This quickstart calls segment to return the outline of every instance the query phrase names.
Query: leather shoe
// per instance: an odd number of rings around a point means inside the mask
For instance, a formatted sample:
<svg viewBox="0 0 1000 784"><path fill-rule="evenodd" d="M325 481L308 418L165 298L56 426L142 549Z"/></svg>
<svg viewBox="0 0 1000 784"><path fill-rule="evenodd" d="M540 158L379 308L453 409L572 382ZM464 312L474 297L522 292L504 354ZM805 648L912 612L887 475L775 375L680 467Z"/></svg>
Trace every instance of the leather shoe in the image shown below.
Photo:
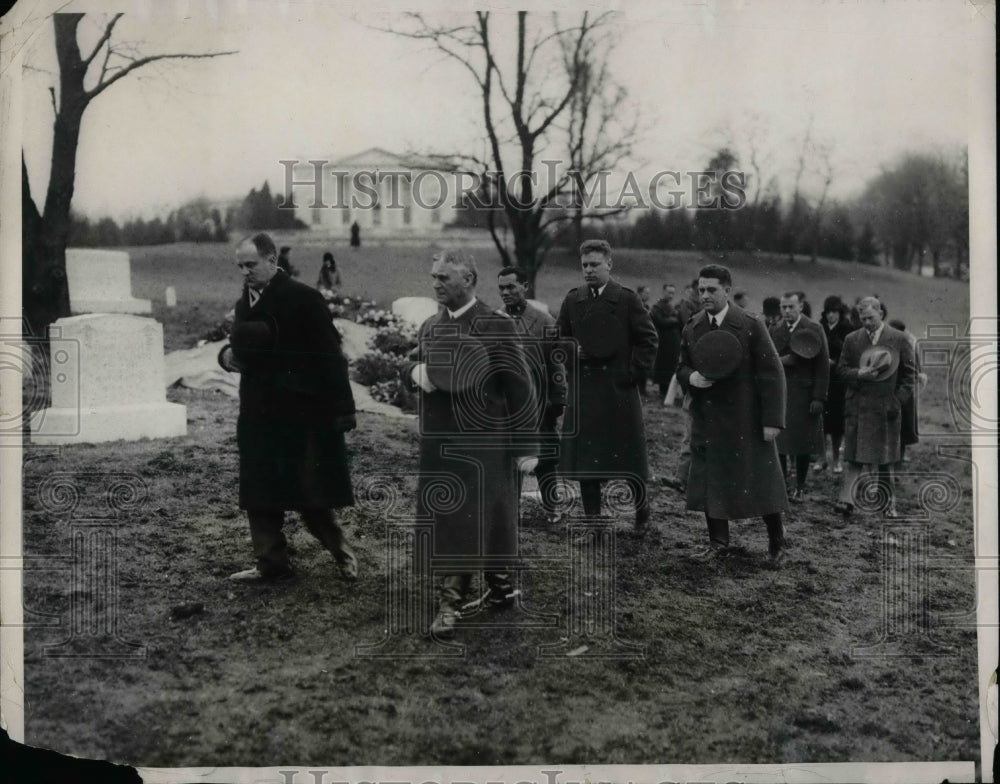
<svg viewBox="0 0 1000 784"><path fill-rule="evenodd" d="M234 573L229 576L229 581L248 583L277 582L291 579L294 575L293 570L289 569L282 570L266 575L260 572L257 566Z"/></svg>
<svg viewBox="0 0 1000 784"><path fill-rule="evenodd" d="M457 622L460 617L458 611L449 606L443 606L439 611L432 623L430 627L430 634L436 637L449 639L454 637Z"/></svg>
<svg viewBox="0 0 1000 784"><path fill-rule="evenodd" d="M853 505L845 502L836 502L833 507L833 511L845 518L849 518L853 512Z"/></svg>
<svg viewBox="0 0 1000 784"><path fill-rule="evenodd" d="M729 554L728 547L716 544L711 544L700 549L688 556L689 560L700 563L708 563L718 559L726 558Z"/></svg>
<svg viewBox="0 0 1000 784"><path fill-rule="evenodd" d="M546 516L547 523L551 525L555 525L561 523L563 519L563 514L560 512L549 512Z"/></svg>

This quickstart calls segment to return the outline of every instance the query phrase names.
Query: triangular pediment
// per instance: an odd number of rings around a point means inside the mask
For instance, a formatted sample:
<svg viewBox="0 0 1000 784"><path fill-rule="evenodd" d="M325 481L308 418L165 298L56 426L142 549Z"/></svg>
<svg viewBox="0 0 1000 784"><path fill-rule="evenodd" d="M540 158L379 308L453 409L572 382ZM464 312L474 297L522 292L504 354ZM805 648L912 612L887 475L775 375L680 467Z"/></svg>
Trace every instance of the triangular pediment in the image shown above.
<svg viewBox="0 0 1000 784"><path fill-rule="evenodd" d="M456 164L444 157L436 157L413 155L402 155L394 153L379 147L372 147L360 152L334 161L333 165L337 167L350 168L358 167L387 169L388 168L423 169L443 171L450 171L456 169Z"/></svg>

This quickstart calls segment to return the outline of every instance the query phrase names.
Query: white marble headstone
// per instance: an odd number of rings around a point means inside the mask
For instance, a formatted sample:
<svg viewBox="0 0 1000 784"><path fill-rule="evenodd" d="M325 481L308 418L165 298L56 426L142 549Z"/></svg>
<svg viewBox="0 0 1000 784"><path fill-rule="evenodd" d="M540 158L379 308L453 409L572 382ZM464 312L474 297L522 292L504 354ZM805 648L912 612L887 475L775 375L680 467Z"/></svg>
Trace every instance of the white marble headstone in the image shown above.
<svg viewBox="0 0 1000 784"><path fill-rule="evenodd" d="M131 290L130 261L128 252L94 249L67 248L66 253L66 269L71 311L75 313L151 313L151 304L150 300L133 298Z"/></svg>
<svg viewBox="0 0 1000 784"><path fill-rule="evenodd" d="M60 319L50 327L51 406L31 416L32 443L41 444L95 443L108 441L181 436L186 434L186 407L166 401L162 326L152 319L122 314L89 314Z"/></svg>

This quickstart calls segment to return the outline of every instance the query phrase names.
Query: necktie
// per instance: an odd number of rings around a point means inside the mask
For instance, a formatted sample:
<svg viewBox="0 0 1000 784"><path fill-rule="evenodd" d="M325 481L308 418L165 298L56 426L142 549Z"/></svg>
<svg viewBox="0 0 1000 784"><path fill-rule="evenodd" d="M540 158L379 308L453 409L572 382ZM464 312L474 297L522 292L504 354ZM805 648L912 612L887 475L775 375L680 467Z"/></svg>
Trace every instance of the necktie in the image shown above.
<svg viewBox="0 0 1000 784"><path fill-rule="evenodd" d="M248 289L249 303L251 307L255 306L260 297L260 293L256 290L251 288Z"/></svg>
<svg viewBox="0 0 1000 784"><path fill-rule="evenodd" d="M590 296L592 299L596 299L598 297L599 293L598 288L596 287L591 287L590 290Z"/></svg>
<svg viewBox="0 0 1000 784"><path fill-rule="evenodd" d="M710 330L714 330L718 329L719 326L714 316L710 316L710 324L709 328Z"/></svg>

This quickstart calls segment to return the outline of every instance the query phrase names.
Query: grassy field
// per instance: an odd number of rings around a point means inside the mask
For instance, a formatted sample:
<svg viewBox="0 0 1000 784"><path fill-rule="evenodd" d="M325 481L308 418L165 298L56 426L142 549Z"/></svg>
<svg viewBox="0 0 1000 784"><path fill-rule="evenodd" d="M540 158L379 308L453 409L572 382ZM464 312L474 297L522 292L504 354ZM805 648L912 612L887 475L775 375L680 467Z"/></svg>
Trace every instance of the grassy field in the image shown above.
<svg viewBox="0 0 1000 784"><path fill-rule="evenodd" d="M706 568L685 557L705 540L704 521L655 478L674 474L683 418L650 400L645 407L655 531L647 542L628 537L629 520L617 520L616 556L604 578L614 581L616 635L642 649L635 658L542 657L540 647L567 638L563 651L583 641L564 629L573 605L565 571L571 547L565 526L547 526L536 504L525 500L520 538L523 552L550 565L523 575L524 611L493 619L494 626L459 630L462 656L430 656L444 651L419 638L400 641L401 660L358 657L354 648L383 638L389 566L385 509L362 503L341 515L361 561L362 579L351 587L335 579L331 559L290 515L288 530L299 572L297 581L272 588L234 587L225 577L252 560L246 519L236 504L236 402L221 394L176 388L167 397L188 407L188 436L169 440L29 449L25 455L25 553L45 560L68 556L73 523L44 494L45 481L66 471L79 490L78 520L107 515L105 477L119 472L144 485L149 497L117 521L117 633L144 648L143 656L121 659L54 657L44 650L65 640L70 601L95 601L91 588L72 584L65 570L25 572L25 607L63 620L62 625L25 628L25 708L28 742L68 752L151 766L253 765L674 763L968 760L978 756L974 607L973 536L969 449L942 458L929 440L915 448L900 484L900 505L929 562L947 566L926 574L926 592L913 591L912 574L895 572L907 533L883 528L880 518L862 514L841 528L828 510L838 477L812 473L808 499L787 517L791 561L780 570L766 569L766 537L759 520L733 524L737 556ZM767 293L803 288L816 303L827 293L881 293L918 335L924 323L965 323L968 297L963 285L826 262L813 265L735 258L730 265L753 302ZM169 348L187 347L231 306L240 285L224 246L185 246L133 250L133 294L154 299ZM379 475L398 490L401 519L411 516L419 435L415 422L362 415L349 440L356 483ZM348 292L386 301L427 291L428 253L418 248L335 249ZM626 284L689 279L700 264L696 254L621 253L615 269ZM921 401L922 427L943 433L950 427L944 374L935 370ZM573 258L553 257L539 281L539 296L555 307L577 276ZM933 507L923 494L933 473L953 478L961 489L947 507ZM308 283L314 279L322 246L297 246L292 257ZM899 616L919 620L917 631L869 654ZM481 259L485 300L499 304L489 283L500 263L486 252ZM181 305L170 312L161 305L164 286L175 285ZM612 640L588 639L593 651L614 649ZM179 616L176 608L197 602L201 610ZM538 614L556 620L539 626Z"/></svg>
<svg viewBox="0 0 1000 784"><path fill-rule="evenodd" d="M838 294L851 303L855 296L878 293L887 305L891 318L902 318L912 333L920 335L927 324L966 324L968 320L968 286L958 281L926 279L890 270L828 260L789 262L783 257L731 254L725 261L734 273L734 288L746 290L753 307L759 309L763 298L790 290L803 290L818 312L826 295ZM163 323L167 350L190 347L192 339L214 325L233 306L242 282L233 264L232 246L222 244L179 244L167 246L131 248L133 296L153 300L155 317ZM332 248L343 279L345 293L362 296L387 304L402 296L430 296L430 246L333 248L305 233L278 240L293 247L291 258L306 283L315 283L323 251ZM627 286L650 285L655 299L665 281L684 286L707 261L701 253L624 250L615 253L614 275ZM567 290L581 283L577 258L568 252L553 251L539 274L536 295L556 312ZM494 282L502 263L494 248L474 249L481 276L479 296L493 306L501 306ZM175 286L179 307L169 310L163 305L166 286Z"/></svg>

